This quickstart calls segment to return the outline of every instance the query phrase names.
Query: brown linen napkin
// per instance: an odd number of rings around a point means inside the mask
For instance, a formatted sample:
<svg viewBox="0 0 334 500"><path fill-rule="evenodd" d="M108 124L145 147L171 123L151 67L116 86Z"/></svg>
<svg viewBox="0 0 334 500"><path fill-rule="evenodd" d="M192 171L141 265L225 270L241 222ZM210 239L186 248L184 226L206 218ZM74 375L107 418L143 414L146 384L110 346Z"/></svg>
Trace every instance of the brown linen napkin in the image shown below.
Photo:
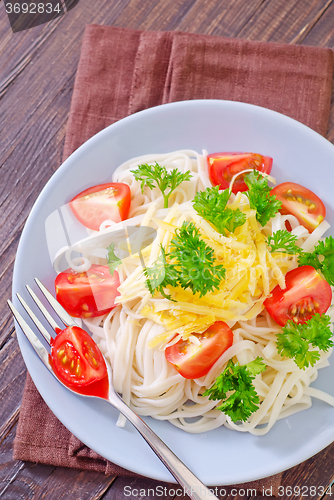
<svg viewBox="0 0 334 500"><path fill-rule="evenodd" d="M330 49L272 44L176 32L146 32L110 27L90 25L86 29L73 94L64 150L64 159L95 133L127 115L152 106L175 101L194 99L220 99L241 101L266 107L285 114L300 121L325 136L328 126L333 70L333 54ZM134 476L134 474L106 461L84 445L66 429L59 422L42 400L28 375L14 447L14 458L57 465L96 470L115 475L121 474ZM256 487L258 491L272 487L273 494L277 493L281 478L281 474L246 485Z"/></svg>

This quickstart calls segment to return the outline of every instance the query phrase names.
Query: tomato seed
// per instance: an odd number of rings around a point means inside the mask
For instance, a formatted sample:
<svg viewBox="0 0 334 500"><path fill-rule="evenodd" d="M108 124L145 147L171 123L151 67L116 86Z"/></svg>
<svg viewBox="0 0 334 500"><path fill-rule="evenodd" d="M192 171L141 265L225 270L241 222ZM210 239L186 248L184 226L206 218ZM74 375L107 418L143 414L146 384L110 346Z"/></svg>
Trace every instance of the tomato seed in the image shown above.
<svg viewBox="0 0 334 500"><path fill-rule="evenodd" d="M68 357L65 355L62 360L62 361L64 365L67 361Z"/></svg>
<svg viewBox="0 0 334 500"><path fill-rule="evenodd" d="M289 312L293 318L293 322L298 322L298 316L305 316L306 312L311 313L313 313L315 308L319 308L319 303L307 298L307 299L302 300L290 307Z"/></svg>
<svg viewBox="0 0 334 500"><path fill-rule="evenodd" d="M299 194L295 196L295 195L292 194L292 190L290 189L289 188L286 192L285 197L288 201L297 201L298 203L306 205L308 207L308 211L309 213L313 213L316 209L316 205L309 200L310 199L305 199L300 195Z"/></svg>
<svg viewBox="0 0 334 500"><path fill-rule="evenodd" d="M63 349L58 352L58 357L61 358L65 352L65 350Z"/></svg>

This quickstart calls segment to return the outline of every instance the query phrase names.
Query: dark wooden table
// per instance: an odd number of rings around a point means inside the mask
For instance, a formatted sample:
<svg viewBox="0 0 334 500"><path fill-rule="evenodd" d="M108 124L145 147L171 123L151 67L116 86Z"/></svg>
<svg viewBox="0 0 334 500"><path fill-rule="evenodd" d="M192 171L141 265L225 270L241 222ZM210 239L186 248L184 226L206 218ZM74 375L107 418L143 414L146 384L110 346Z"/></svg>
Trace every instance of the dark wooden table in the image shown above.
<svg viewBox="0 0 334 500"><path fill-rule="evenodd" d="M19 413L26 370L16 338L13 322L6 303L11 294L12 271L19 238L29 212L40 191L60 164L73 86L85 24L93 23L148 30L176 30L266 41L310 45L334 48L334 0L80 0L80 4L67 14L51 23L13 34L2 1L0 7L0 204L1 209L0 268L1 297L0 304L0 500L39 499L133 499L137 496L124 496L124 487L128 485L139 490L153 488L161 483L144 478L134 480L118 477L107 477L102 474L16 461L12 459L12 447ZM305 498L331 498L334 488L323 496L321 486L326 490L334 479L334 443L316 456L284 473L282 498ZM334 143L334 104L332 100L328 139ZM250 498L248 495L231 494L227 498ZM293 492L293 486L304 487L299 494Z"/></svg>

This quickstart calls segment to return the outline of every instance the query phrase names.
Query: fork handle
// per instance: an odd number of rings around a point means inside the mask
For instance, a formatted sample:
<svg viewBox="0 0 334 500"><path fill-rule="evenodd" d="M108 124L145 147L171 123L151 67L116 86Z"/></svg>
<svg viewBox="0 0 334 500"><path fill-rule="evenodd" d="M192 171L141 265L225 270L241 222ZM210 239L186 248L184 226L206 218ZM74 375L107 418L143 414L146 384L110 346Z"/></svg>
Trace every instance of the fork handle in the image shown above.
<svg viewBox="0 0 334 500"><path fill-rule="evenodd" d="M153 431L116 393L112 400L111 404L119 410L132 424L142 436L158 457L174 477L179 484L183 487L183 492L189 496L192 500L217 500L217 498L210 489L205 486L186 466L170 449Z"/></svg>

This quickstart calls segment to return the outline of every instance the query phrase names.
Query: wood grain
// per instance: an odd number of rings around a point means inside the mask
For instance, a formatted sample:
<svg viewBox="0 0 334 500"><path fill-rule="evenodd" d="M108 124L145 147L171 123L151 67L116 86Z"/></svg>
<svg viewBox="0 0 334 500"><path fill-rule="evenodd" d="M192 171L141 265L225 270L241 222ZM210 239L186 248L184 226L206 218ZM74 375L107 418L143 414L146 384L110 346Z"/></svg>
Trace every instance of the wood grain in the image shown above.
<svg viewBox="0 0 334 500"><path fill-rule="evenodd" d="M10 297L13 266L20 235L27 217L40 191L60 164L74 80L84 28L89 22L138 29L163 30L176 30L273 42L303 44L334 48L334 1L324 0L209 0L95 0L94 4L89 0L81 0L78 6L63 17L47 25L42 25L27 31L13 34L4 10L4 3L0 2L0 211L0 284L2 293L0 301L0 500L39 499L125 499L123 487L130 485L134 488L151 489L167 485L146 478L132 479L118 477L115 481L100 474L12 461L12 447L22 394L25 375L25 368L16 339L13 322L5 301ZM334 479L334 444L327 449L300 465L284 473L283 486L329 486ZM328 139L334 143L334 103L332 102ZM321 499L322 494L307 497ZM226 498L241 498L230 494ZM300 498L296 493L288 498ZM246 494L242 498L251 498Z"/></svg>
<svg viewBox="0 0 334 500"><path fill-rule="evenodd" d="M294 467L284 473L283 482L284 486L293 486L295 498L301 498L303 489L308 491L308 496L312 497L310 488L313 486L317 487L315 498L320 498L325 494L327 487L334 481L334 443L321 452L299 466ZM320 460L322 465L320 467L319 465ZM298 495L298 489L300 492Z"/></svg>
<svg viewBox="0 0 334 500"><path fill-rule="evenodd" d="M278 2L264 1L253 17L238 34L239 37L255 40L261 39L262 41L282 43L290 43L297 37L298 37L308 23L312 23L313 21L328 2L328 0L299 0L292 2L288 0L281 0Z"/></svg>

